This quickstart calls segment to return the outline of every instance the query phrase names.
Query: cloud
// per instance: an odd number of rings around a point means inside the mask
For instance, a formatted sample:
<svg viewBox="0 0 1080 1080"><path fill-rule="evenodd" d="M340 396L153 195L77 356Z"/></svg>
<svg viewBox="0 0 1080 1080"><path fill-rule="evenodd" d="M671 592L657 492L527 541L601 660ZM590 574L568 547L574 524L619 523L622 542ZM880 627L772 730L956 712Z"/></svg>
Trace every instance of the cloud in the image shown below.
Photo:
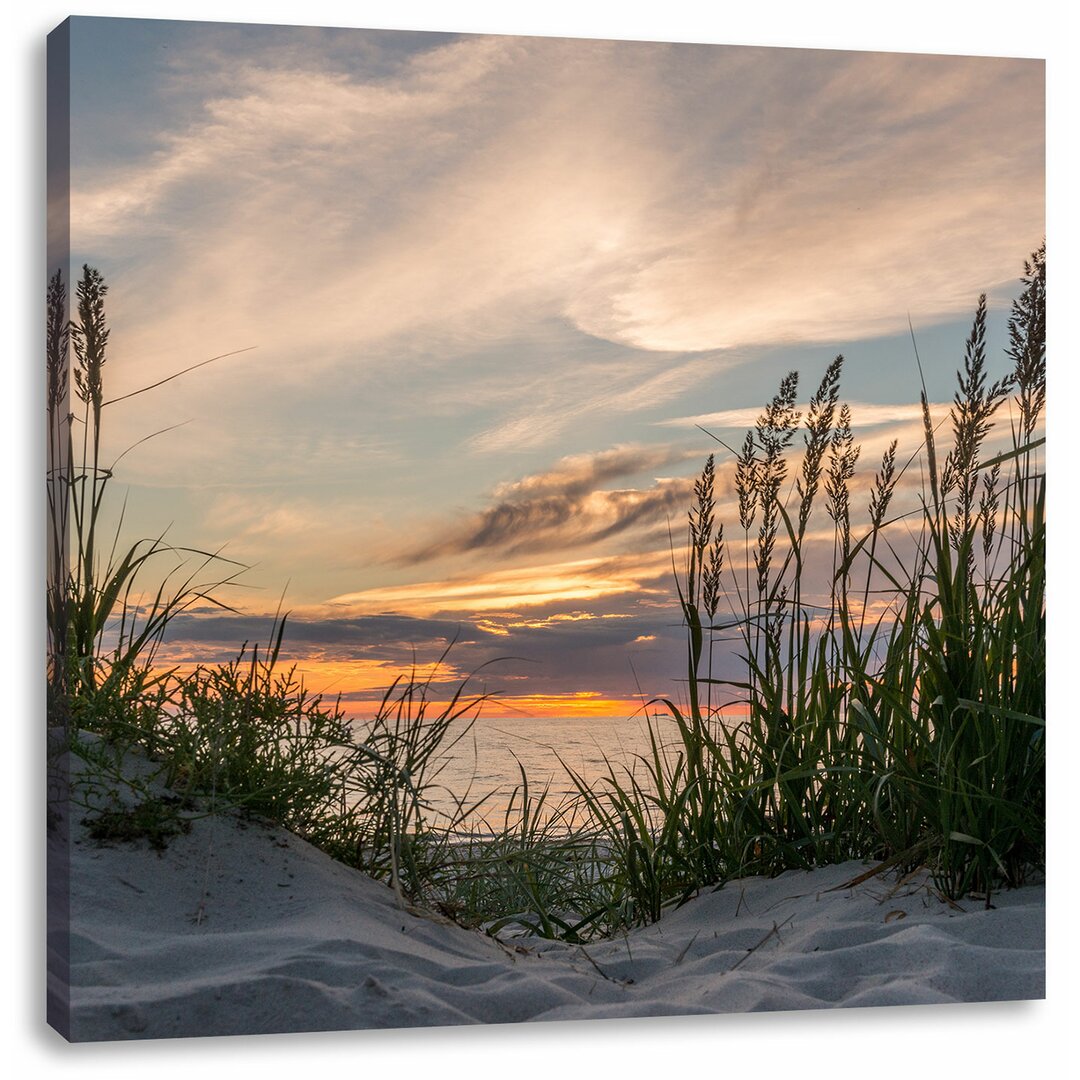
<svg viewBox="0 0 1080 1080"><path fill-rule="evenodd" d="M585 559L559 563L544 563L392 586L377 587L339 595L308 609L309 616L354 615L387 611L429 618L432 614L504 612L585 601L592 603L607 598L630 595L636 598L655 596L667 598L667 590L659 585L672 568L668 552L651 552L647 554Z"/></svg>
<svg viewBox="0 0 1080 1080"><path fill-rule="evenodd" d="M72 213L76 246L104 258L139 251L142 265L126 279L137 355L171 359L210 338L222 347L272 344L275 364L302 351L308 371L392 340L508 338L541 318L564 317L590 335L651 351L705 350L780 341L868 337L899 328L911 309L936 318L968 309L977 290L1014 277L1019 257L1042 236L1042 65L1036 61L556 40L472 37L420 53L379 76L259 52L210 81L210 94L136 163L76 169ZM197 85L206 62L191 54L175 78ZM135 307L153 311L152 328Z"/></svg>
<svg viewBox="0 0 1080 1080"><path fill-rule="evenodd" d="M413 564L448 556L495 548L502 556L574 547L604 541L642 524L652 525L682 510L689 496L692 481L685 478L657 478L649 489L600 490L602 483L702 457L700 449L661 445L650 447L619 447L600 452L564 458L551 469L496 488L496 503L458 525L440 528L438 537L427 541L406 553L401 560Z"/></svg>
<svg viewBox="0 0 1080 1080"><path fill-rule="evenodd" d="M314 692L326 693L346 687L350 693L377 699L398 676L447 682L460 681L473 669L494 655L486 645L499 639L495 635L468 621L433 620L386 614L340 619L293 617L286 619L278 668L297 666L297 673ZM199 615L181 614L170 621L166 638L157 658L159 664L188 666L225 664L236 658L245 642L249 658L256 646L265 658L267 648L276 638L278 619L268 615L231 616L211 613Z"/></svg>
<svg viewBox="0 0 1080 1080"><path fill-rule="evenodd" d="M640 524L652 524L682 509L686 503L692 483L689 479L666 479L658 480L649 490L595 491L582 495L551 495L528 499L504 501L484 511L461 528L442 539L406 554L403 559L414 564L443 556L495 548L503 556L567 548L596 543L618 535Z"/></svg>
<svg viewBox="0 0 1080 1080"><path fill-rule="evenodd" d="M300 618L286 618L286 633L289 641L318 645L332 643L340 646L361 648L390 643L415 645L445 642L461 637L462 624L444 620L418 619L399 615L380 614L353 618L315 620ZM275 635L278 624L276 617L255 615L243 616L224 615L216 613L195 615L182 613L170 620L168 631L170 639L190 641L239 643L245 641L268 643Z"/></svg>
<svg viewBox="0 0 1080 1080"><path fill-rule="evenodd" d="M346 708L377 703L396 679L423 681L430 699L446 700L465 682L467 695L485 692L496 696L498 709L523 712L626 714L625 700L634 696L633 670L667 688L670 671L677 671L681 632L676 615L665 609L643 608L624 611L625 597L613 596L586 609L558 601L541 613L494 611L484 618L465 615L460 621L392 614L327 619L301 612L287 620L279 668L292 668L310 691L333 699L339 695ZM157 657L160 663L183 668L228 663L238 655L242 641L264 647L275 634L276 622L271 616L228 617L207 609L197 616L183 614L170 624L168 638Z"/></svg>
<svg viewBox="0 0 1080 1080"><path fill-rule="evenodd" d="M700 138L725 145L727 159L710 182L691 182L693 215L670 208L664 216L666 251L587 295L577 306L578 324L594 333L644 347L691 350L772 341L827 341L865 338L903 329L908 310L930 319L964 311L978 292L1010 278L1023 249L1038 243L1043 227L1042 166L1042 65L1016 61L871 54L757 53L757 71L742 74L755 104L725 98L720 120L707 121ZM722 75L716 88L732 89Z"/></svg>
<svg viewBox="0 0 1080 1080"><path fill-rule="evenodd" d="M597 485L615 479L652 471L701 455L697 448L675 447L668 445L649 446L619 446L596 452L565 457L548 470L500 485L495 491L496 497L509 500L550 495L568 497L585 495L595 490Z"/></svg>
<svg viewBox="0 0 1080 1080"><path fill-rule="evenodd" d="M536 378L523 387L520 373L505 385L505 410L496 423L484 427L466 440L467 447L477 453L502 454L551 445L561 434L598 416L620 416L658 408L733 363L731 355L715 354L680 361L672 354L626 354L620 361L591 359L559 364L560 378Z"/></svg>
<svg viewBox="0 0 1080 1080"><path fill-rule="evenodd" d="M754 427L763 410L759 406L726 410L693 416L673 418L656 422L658 426L681 427L699 427L707 429L748 429ZM851 412L852 429L879 425L922 420L922 408L920 404L874 404L863 402L848 402ZM938 416L949 409L949 403L931 403L931 413ZM801 416L806 417L808 410L808 404L798 406Z"/></svg>

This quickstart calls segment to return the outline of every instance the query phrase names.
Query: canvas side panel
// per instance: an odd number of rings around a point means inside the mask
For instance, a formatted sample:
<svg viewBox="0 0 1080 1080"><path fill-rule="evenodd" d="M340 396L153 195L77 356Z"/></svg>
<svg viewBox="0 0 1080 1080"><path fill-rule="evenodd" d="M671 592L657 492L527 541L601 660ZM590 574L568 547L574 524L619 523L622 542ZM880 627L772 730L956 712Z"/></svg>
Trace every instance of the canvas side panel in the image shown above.
<svg viewBox="0 0 1080 1080"><path fill-rule="evenodd" d="M47 313L45 389L47 418L46 505L47 638L46 643L47 711L46 735L47 799L46 917L47 937L46 1021L67 1039L70 1031L70 854L68 757L64 752L68 721L64 655L67 550L68 482L70 475L70 442L68 430L70 378L66 331L70 314L67 287L70 275L70 20L65 20L47 38L47 133L46 142L47 224Z"/></svg>

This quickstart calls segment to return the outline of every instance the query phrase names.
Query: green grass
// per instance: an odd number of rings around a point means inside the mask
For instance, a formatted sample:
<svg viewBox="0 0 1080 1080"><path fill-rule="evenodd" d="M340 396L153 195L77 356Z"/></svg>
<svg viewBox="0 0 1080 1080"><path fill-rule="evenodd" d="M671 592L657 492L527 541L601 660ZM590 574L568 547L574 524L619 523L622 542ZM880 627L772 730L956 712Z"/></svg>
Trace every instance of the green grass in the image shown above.
<svg viewBox="0 0 1080 1080"><path fill-rule="evenodd" d="M104 392L110 330L104 313L107 288L99 271L85 265L76 289L76 320L68 320L68 296L59 270L50 281L47 297L46 368L47 372L48 464L46 488L49 514L47 612L50 722L57 727L99 724L106 713L139 707L163 677L154 673L154 658L170 619L198 602L228 607L213 594L244 569L217 553L173 546L161 536L141 539L125 548L118 546L124 516L122 507L114 534L103 534L103 514L118 458L108 464L102 457L102 422L109 406L150 390L161 382L109 401ZM165 559L172 559L173 568L159 578L149 595L143 595L139 583ZM112 630L112 644L105 644L107 626Z"/></svg>
<svg viewBox="0 0 1080 1080"><path fill-rule="evenodd" d="M891 446L863 479L849 408L840 401L842 357L829 364L802 418L796 409L798 376L789 374L726 466L710 455L695 486L683 565L673 576L687 634L683 694L649 702L675 722L675 745L661 744L661 725L652 723L650 751L591 785L567 768L577 794L557 805L522 772L502 820L478 830L465 827L487 795L442 791L441 766L457 753L486 698L462 683L448 705L430 705L431 680L399 679L366 725L348 722L338 704L310 694L280 658L287 618L278 618L270 642L239 649L235 660L185 673L159 670L154 661L169 620L196 600L209 602L234 569L200 583L217 556L148 539L120 553L98 535L113 470L99 461L105 353L104 282L87 267L78 289L78 321L67 329L61 316L66 300L59 275L49 287L51 717L73 733L80 727L101 733L112 750L86 763L102 791L126 751L142 754L169 788L206 812L229 806L273 821L392 886L403 898L492 933L520 932L578 942L655 920L670 906L735 877L861 858L929 868L940 890L952 899L1018 884L1045 862L1045 487L1039 433L1045 398L1045 257L1041 249L1028 264L1010 322L1010 376L988 383L984 300L979 301L947 427L935 429L923 391L924 436L918 447ZM154 827L157 795L147 786L135 801L151 816L147 824L129 806L97 802L97 826L108 834ZM136 580L162 555L187 557L178 575L135 603ZM716 480L724 467L734 473L738 521L717 521ZM80 419L64 421L66 350L73 341ZM991 454L987 440L1009 415L1011 449ZM716 659L727 648L740 673Z"/></svg>
<svg viewBox="0 0 1080 1080"><path fill-rule="evenodd" d="M181 814L180 797L148 797L132 807L100 811L87 820L89 837L103 844L122 842L136 843L145 840L153 850L160 852L166 850L169 840L176 836L190 832L192 826L189 818Z"/></svg>
<svg viewBox="0 0 1080 1080"><path fill-rule="evenodd" d="M853 520L852 483L860 450L852 439L850 415L838 396L842 357L831 364L809 405L801 456L790 451L800 422L795 410L797 376L788 375L735 456L742 544L727 552L722 527L715 526L711 456L694 491L685 571L677 581L688 642L686 704L660 701L677 723L682 743L673 766L655 755L647 762L648 784L610 777L601 792L582 792L600 822L622 835L628 886L648 919L693 890L734 875L816 866L855 857L927 864L944 894L953 898L1017 884L1045 858L1045 479L1038 464L1037 426L1045 394L1044 254L1040 250L1026 267L1025 288L1010 320L1012 374L987 385L984 298L980 300L950 416L949 449L941 454L924 393L923 481L913 507L889 517L902 475L893 444L875 475L861 533ZM808 604L809 526L821 492L832 528L833 572L826 605ZM715 634L735 635L743 677L718 681L701 669ZM1012 449L993 456L983 451L997 414L1013 397ZM734 695L735 709L710 707L713 692ZM733 600L731 619L716 619L720 595Z"/></svg>

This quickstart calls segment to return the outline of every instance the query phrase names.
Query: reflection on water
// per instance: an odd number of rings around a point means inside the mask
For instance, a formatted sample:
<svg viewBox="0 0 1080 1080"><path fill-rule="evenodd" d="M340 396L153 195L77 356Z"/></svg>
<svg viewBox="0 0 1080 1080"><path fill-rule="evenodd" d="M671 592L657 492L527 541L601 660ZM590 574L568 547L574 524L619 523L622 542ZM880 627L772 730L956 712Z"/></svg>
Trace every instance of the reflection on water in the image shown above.
<svg viewBox="0 0 1080 1080"><path fill-rule="evenodd" d="M435 808L447 812L455 805L451 794L460 799L469 794L468 804L478 803L469 823L478 827L485 821L492 826L501 826L513 788L521 785L519 763L528 778L531 795L549 787L548 806L576 793L574 785L560 759L592 787L608 772L608 761L621 775L621 766L632 766L634 756L651 753L646 720L641 715L631 718L598 717L477 719L466 736L456 744L437 780L440 791L430 792ZM657 717L652 722L660 740L668 744L677 739L677 727L669 717Z"/></svg>

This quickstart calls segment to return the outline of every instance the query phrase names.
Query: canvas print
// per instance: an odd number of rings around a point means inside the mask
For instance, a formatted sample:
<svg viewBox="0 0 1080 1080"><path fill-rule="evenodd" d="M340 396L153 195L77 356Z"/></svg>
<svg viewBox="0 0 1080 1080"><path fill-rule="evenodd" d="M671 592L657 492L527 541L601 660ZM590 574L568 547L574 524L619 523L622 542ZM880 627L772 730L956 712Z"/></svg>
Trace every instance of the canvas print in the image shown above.
<svg viewBox="0 0 1080 1080"><path fill-rule="evenodd" d="M47 336L48 1021L69 1040L92 1041L1031 999L1044 996L1045 748L1045 405L1044 66L1042 60L73 17L49 35Z"/></svg>

